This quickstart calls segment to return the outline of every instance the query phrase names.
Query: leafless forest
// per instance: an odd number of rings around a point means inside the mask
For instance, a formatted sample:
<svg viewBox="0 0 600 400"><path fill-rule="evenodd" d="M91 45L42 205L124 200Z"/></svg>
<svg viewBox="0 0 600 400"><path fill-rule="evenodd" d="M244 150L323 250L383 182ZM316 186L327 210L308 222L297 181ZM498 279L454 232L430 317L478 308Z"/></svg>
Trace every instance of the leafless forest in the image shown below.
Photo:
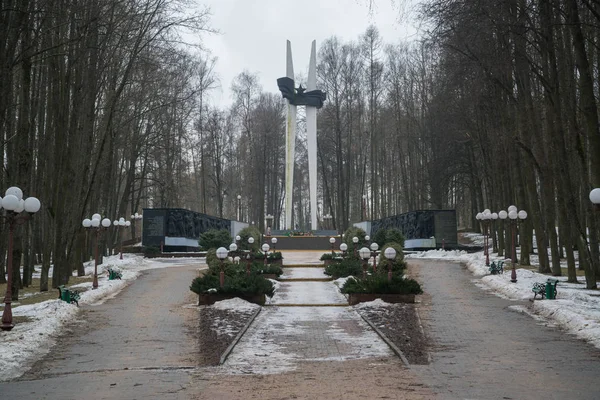
<svg viewBox="0 0 600 400"><path fill-rule="evenodd" d="M381 37L375 25L348 43L333 36L318 45L318 86L329 98L318 114L319 215L332 214L335 228L342 230L365 217L373 219L415 210L456 208L460 228L478 229L474 215L486 207L498 212L513 203L530 214L521 227L522 263L528 264L535 230L538 249L551 249L553 263L540 251L540 271L560 274L559 258L568 259L570 280L576 280L574 258L577 254L591 289L600 275L598 240L600 211L594 211L587 194L600 184L600 136L598 112L600 53L600 3L593 0L506 0L488 1L423 0L413 12L422 22L422 35L410 43ZM14 260L21 260L25 271L20 275L15 261L15 299L20 285L30 285L32 264L43 263L42 291L66 282L90 255L90 247L80 221L96 212L112 219L126 217L147 207L180 207L226 218L235 218L241 194L241 219L263 226L265 213L275 215L275 228L282 218L284 191L284 104L275 82L266 89L258 84L257 72L242 70L233 82L220 82L234 91L234 104L226 110L211 103L210 95L219 82L214 70L216 59L201 48L187 44L183 33L202 36L220 28L211 24L209 11L191 14L184 0L0 0L0 132L4 169L0 177L0 190L16 185L43 203L33 221L16 229ZM309 201L305 144L300 134L297 147L294 223L307 230ZM7 255L6 226L2 226L0 254ZM503 237L504 225L494 225L493 239ZM108 231L106 249L114 246L116 233ZM4 279L5 257L0 258L0 279ZM46 276L51 263L55 267L51 281ZM503 240L496 241L501 251L506 247Z"/></svg>

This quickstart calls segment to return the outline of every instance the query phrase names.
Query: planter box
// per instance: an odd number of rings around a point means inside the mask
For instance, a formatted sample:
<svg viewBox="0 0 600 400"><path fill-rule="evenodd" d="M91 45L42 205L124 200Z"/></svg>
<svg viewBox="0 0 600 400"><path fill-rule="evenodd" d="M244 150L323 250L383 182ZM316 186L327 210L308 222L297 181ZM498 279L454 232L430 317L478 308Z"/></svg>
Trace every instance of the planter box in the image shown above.
<svg viewBox="0 0 600 400"><path fill-rule="evenodd" d="M381 294L359 293L353 293L348 295L348 301L349 305L354 305L363 302L368 302L380 299L388 303L415 303L415 294Z"/></svg>
<svg viewBox="0 0 600 400"><path fill-rule="evenodd" d="M272 260L269 259L267 260L269 264L276 265L283 265L282 259L278 259Z"/></svg>
<svg viewBox="0 0 600 400"><path fill-rule="evenodd" d="M231 299L238 297L249 302L263 306L266 301L266 295L262 294L258 295L247 296L235 294L228 294L210 293L205 294L199 294L199 305L211 305L218 301L226 300Z"/></svg>

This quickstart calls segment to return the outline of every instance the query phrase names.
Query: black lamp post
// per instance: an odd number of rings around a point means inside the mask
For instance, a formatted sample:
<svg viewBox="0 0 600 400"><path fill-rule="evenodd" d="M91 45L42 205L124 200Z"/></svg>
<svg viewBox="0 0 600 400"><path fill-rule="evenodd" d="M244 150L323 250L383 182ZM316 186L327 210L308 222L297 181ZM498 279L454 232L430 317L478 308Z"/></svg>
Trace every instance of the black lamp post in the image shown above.
<svg viewBox="0 0 600 400"><path fill-rule="evenodd" d="M222 288L224 285L224 259L227 258L228 254L228 250L224 247L219 247L216 252L216 256L220 261L220 287Z"/></svg>
<svg viewBox="0 0 600 400"><path fill-rule="evenodd" d="M331 248L332 256L336 255L335 254L334 251L335 239L336 238L332 237L329 239L330 245L331 243Z"/></svg>
<svg viewBox="0 0 600 400"><path fill-rule="evenodd" d="M254 239L251 235L248 239L249 248L249 252L247 256L247 260L246 271L248 276L250 275L252 260L253 262L254 256L252 246L254 242Z"/></svg>
<svg viewBox="0 0 600 400"><path fill-rule="evenodd" d="M98 241L101 230L105 230L111 226L111 221L107 218L101 219L101 215L97 213L92 216L92 219L84 219L82 222L83 227L87 229L91 229L95 231L95 238L94 242L95 252L95 256L94 273L92 287L94 289L98 288L98 278L97 269L99 260L98 251Z"/></svg>
<svg viewBox="0 0 600 400"><path fill-rule="evenodd" d="M369 248L365 247L364 247L359 250L359 254L363 261L363 278L366 278L366 274L367 266L368 261L371 256L371 252Z"/></svg>
<svg viewBox="0 0 600 400"><path fill-rule="evenodd" d="M358 250L357 246L358 247L359 238L355 236L355 237L352 238L354 254L355 257L357 257Z"/></svg>
<svg viewBox="0 0 600 400"><path fill-rule="evenodd" d="M130 221L126 221L122 216L119 220L115 220L113 221L113 225L117 228L117 232L119 245L120 260L124 259L123 258L122 247L122 229L123 229L130 226Z"/></svg>
<svg viewBox="0 0 600 400"><path fill-rule="evenodd" d="M518 282L517 281L516 266L517 259L516 254L516 242L517 226L519 222L525 220L527 217L527 212L523 210L517 211L517 207L513 205L508 207L508 214L504 211L499 212L499 218L504 220L507 216L511 225L511 235L512 257L511 264L512 264L510 281L514 283Z"/></svg>
<svg viewBox="0 0 600 400"><path fill-rule="evenodd" d="M343 257L346 257L347 251L348 246L347 245L346 243L341 243L340 246L340 250L342 253Z"/></svg>
<svg viewBox="0 0 600 400"><path fill-rule="evenodd" d="M274 237L271 239L272 247L272 252L275 252L276 250L276 245L278 241L278 239Z"/></svg>
<svg viewBox="0 0 600 400"><path fill-rule="evenodd" d="M23 194L21 189L17 187L11 187L6 190L4 199L0 198L1 205L5 210L5 214L1 216L8 224L9 228L8 254L7 261L7 286L4 301L5 305L2 317L2 322L0 328L5 331L10 331L14 326L12 319L12 266L13 238L14 226L23 224L32 218L32 217L41 207L40 201L33 196L23 200Z"/></svg>
<svg viewBox="0 0 600 400"><path fill-rule="evenodd" d="M388 267L388 281L392 281L392 264L394 259L395 259L397 254L395 249L393 247L389 247L385 249L384 254L385 258L387 259Z"/></svg>
<svg viewBox="0 0 600 400"><path fill-rule="evenodd" d="M265 242L262 246L262 250L264 254L264 264L266 267L268 263L267 259L267 255L270 248L268 244L266 243Z"/></svg>
<svg viewBox="0 0 600 400"><path fill-rule="evenodd" d="M372 252L373 260L373 269L375 273L377 270L376 260L378 247L379 247L377 243L376 242L372 242L374 243L371 243L370 248Z"/></svg>

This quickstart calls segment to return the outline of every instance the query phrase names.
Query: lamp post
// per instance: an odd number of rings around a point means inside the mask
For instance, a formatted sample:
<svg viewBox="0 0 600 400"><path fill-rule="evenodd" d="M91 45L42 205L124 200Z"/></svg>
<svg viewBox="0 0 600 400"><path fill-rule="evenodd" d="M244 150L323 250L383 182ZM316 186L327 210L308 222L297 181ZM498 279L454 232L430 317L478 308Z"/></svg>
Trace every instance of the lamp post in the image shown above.
<svg viewBox="0 0 600 400"><path fill-rule="evenodd" d="M366 278L367 263L369 258L371 257L371 252L369 248L365 247L364 247L359 250L359 254L361 258L363 261L363 278Z"/></svg>
<svg viewBox="0 0 600 400"><path fill-rule="evenodd" d="M238 194L237 197L237 220L240 221L242 220L240 218L241 214L241 195Z"/></svg>
<svg viewBox="0 0 600 400"><path fill-rule="evenodd" d="M357 247L359 240L359 238L355 236L352 239L353 245L354 255L356 258L358 250Z"/></svg>
<svg viewBox="0 0 600 400"><path fill-rule="evenodd" d="M5 331L9 331L15 326L12 322L12 266L13 238L14 226L23 224L32 218L33 214L39 211L41 205L39 200L35 197L29 197L23 200L23 194L21 189L17 187L11 187L6 190L4 198L0 198L0 204L5 209L5 213L1 217L8 223L9 231L7 269L7 286L4 301L5 304L0 328Z"/></svg>
<svg viewBox="0 0 600 400"><path fill-rule="evenodd" d="M388 267L388 281L392 281L392 260L394 260L396 256L396 251L393 247L389 247L385 249L384 254L385 258L387 259Z"/></svg>
<svg viewBox="0 0 600 400"><path fill-rule="evenodd" d="M329 239L330 245L331 243L331 248L332 256L336 255L335 254L334 251L335 239L336 238L332 237Z"/></svg>
<svg viewBox="0 0 600 400"><path fill-rule="evenodd" d="M276 250L276 245L278 241L278 239L274 237L271 239L272 247L272 252L275 252Z"/></svg>
<svg viewBox="0 0 600 400"><path fill-rule="evenodd" d="M514 283L518 282L517 281L516 268L516 238L517 224L527 218L527 212L523 210L517 212L517 208L514 206L509 206L508 218L510 218L512 235L511 234L512 242L512 262L511 277L510 281Z"/></svg>
<svg viewBox="0 0 600 400"><path fill-rule="evenodd" d="M267 254L270 248L268 244L266 243L265 242L262 246L262 250L264 254L264 264L266 267L268 263L267 260Z"/></svg>
<svg viewBox="0 0 600 400"><path fill-rule="evenodd" d="M232 258L232 259L235 264L235 259L237 255L237 251L238 247L236 243L231 243L229 247L229 254ZM238 264L239 262L239 257L238 259Z"/></svg>
<svg viewBox="0 0 600 400"><path fill-rule="evenodd" d="M135 239L135 235L137 231L137 221L142 219L142 214L138 214L136 211L136 213L131 215L131 221L133 221L133 227L132 234L132 238Z"/></svg>
<svg viewBox="0 0 600 400"><path fill-rule="evenodd" d="M492 251L494 252L498 252L497 240L494 241L496 231L495 230L495 222L498 218L498 213L494 212L492 214L491 212L490 231L492 233L494 233L494 237L492 239Z"/></svg>
<svg viewBox="0 0 600 400"><path fill-rule="evenodd" d="M596 188L592 190L591 190L589 194L590 201L594 204L594 207L596 211L600 211L600 188Z"/></svg>
<svg viewBox="0 0 600 400"><path fill-rule="evenodd" d="M248 238L249 250L247 257L247 261L246 270L248 277L250 274L250 270L251 264L254 258L254 254L252 249L252 245L254 242L254 238L251 236Z"/></svg>
<svg viewBox="0 0 600 400"><path fill-rule="evenodd" d="M219 247L216 252L217 257L220 261L220 287L222 288L224 285L224 260L228 255L228 250L224 247Z"/></svg>
<svg viewBox="0 0 600 400"><path fill-rule="evenodd" d="M370 240L370 236L368 235L366 235L365 238L366 243L369 244Z"/></svg>
<svg viewBox="0 0 600 400"><path fill-rule="evenodd" d="M371 252L372 250L373 262L373 269L375 273L377 270L376 260L378 247L379 247L377 243L375 242L373 242L370 246Z"/></svg>
<svg viewBox="0 0 600 400"><path fill-rule="evenodd" d="M113 221L113 225L117 228L117 232L119 245L120 260L124 259L123 258L122 247L122 234L121 230L125 228L130 226L130 221L126 221L122 216L119 220L115 220Z"/></svg>
<svg viewBox="0 0 600 400"><path fill-rule="evenodd" d="M341 243L340 246L340 250L345 258L347 250L348 247L346 243Z"/></svg>
<svg viewBox="0 0 600 400"><path fill-rule="evenodd" d="M94 274L92 288L97 290L98 286L97 270L98 262L98 241L99 235L101 230L105 230L111 226L111 221L107 218L102 219L100 214L97 213L93 215L91 220L86 218L82 222L83 227L87 229L91 229L95 231L95 238L94 243L95 251L95 255Z"/></svg>

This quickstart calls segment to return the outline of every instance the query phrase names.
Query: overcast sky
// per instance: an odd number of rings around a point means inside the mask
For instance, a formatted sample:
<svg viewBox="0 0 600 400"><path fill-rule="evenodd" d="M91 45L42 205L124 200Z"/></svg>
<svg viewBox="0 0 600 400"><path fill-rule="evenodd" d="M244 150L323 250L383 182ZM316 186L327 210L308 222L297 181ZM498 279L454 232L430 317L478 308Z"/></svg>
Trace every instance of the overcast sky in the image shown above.
<svg viewBox="0 0 600 400"><path fill-rule="evenodd" d="M356 42L370 24L376 24L385 43L394 43L415 38L416 28L406 22L398 21L399 9L392 3L404 0L377 0L371 14L369 14L368 0L197 0L200 4L209 6L212 12L211 26L219 30L220 34L204 35L202 42L218 60L216 66L216 72L219 77L221 89L216 90L213 97L217 105L224 106L231 104L230 88L233 78L244 70L258 74L264 91L278 92L276 79L285 76L285 60L286 40L291 40L295 74L307 75L310 48L312 40L317 40L317 51L324 40L334 35L346 42L352 40Z"/></svg>

